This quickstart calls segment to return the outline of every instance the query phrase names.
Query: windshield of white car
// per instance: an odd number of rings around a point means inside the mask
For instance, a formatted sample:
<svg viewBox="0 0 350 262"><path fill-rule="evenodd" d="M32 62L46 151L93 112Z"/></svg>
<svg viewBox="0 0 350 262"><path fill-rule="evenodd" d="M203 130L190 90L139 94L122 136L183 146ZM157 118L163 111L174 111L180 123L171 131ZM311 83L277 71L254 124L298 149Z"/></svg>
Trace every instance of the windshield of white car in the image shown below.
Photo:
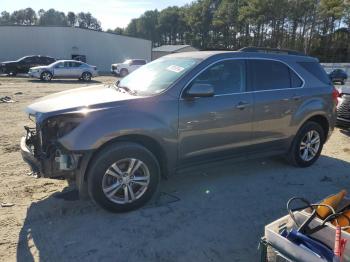
<svg viewBox="0 0 350 262"><path fill-rule="evenodd" d="M131 93L141 95L151 95L160 93L168 88L172 84L197 64L198 64L200 60L191 58L174 58L170 57L168 58L164 57L156 60L141 67L125 77L119 81L117 87L127 89Z"/></svg>

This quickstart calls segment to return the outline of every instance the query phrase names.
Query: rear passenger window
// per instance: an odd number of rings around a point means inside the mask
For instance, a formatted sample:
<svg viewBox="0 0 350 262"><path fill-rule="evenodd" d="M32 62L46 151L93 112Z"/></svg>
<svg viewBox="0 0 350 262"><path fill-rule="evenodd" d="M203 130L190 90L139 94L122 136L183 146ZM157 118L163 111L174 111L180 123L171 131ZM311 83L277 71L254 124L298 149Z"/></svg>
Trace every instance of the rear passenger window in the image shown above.
<svg viewBox="0 0 350 262"><path fill-rule="evenodd" d="M192 83L210 84L214 87L215 95L219 95L236 93L245 92L245 62L242 60L228 60L226 61L220 62L210 67L201 73Z"/></svg>
<svg viewBox="0 0 350 262"><path fill-rule="evenodd" d="M290 73L289 67L282 63L277 61L263 60L250 60L250 69L252 74L253 80L253 86L255 91L271 90L280 89L286 89L291 87Z"/></svg>
<svg viewBox="0 0 350 262"><path fill-rule="evenodd" d="M330 80L328 76L320 64L316 62L298 62L299 66L300 65L306 70L319 80L324 83L326 84L330 84Z"/></svg>
<svg viewBox="0 0 350 262"><path fill-rule="evenodd" d="M81 63L77 62L72 62L72 67L80 67L81 65Z"/></svg>
<svg viewBox="0 0 350 262"><path fill-rule="evenodd" d="M291 82L293 88L295 88L302 87L303 83L303 82L297 74L292 70L290 70Z"/></svg>

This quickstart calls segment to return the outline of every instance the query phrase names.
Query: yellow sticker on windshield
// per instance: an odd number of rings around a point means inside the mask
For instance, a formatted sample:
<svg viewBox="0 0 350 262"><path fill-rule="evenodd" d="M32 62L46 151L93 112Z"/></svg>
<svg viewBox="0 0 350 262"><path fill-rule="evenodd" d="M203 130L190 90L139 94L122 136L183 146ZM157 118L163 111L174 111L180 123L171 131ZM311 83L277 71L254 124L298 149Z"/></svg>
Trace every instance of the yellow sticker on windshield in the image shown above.
<svg viewBox="0 0 350 262"><path fill-rule="evenodd" d="M177 73L178 73L184 70L184 68L179 66L174 65L170 65L172 66L167 67L167 70Z"/></svg>

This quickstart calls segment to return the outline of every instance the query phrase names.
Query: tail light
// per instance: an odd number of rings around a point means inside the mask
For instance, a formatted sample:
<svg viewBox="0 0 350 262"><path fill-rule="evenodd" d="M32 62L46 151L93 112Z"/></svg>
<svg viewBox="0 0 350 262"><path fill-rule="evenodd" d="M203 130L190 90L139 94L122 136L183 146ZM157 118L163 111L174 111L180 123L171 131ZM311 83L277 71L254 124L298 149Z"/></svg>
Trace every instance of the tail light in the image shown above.
<svg viewBox="0 0 350 262"><path fill-rule="evenodd" d="M342 96L341 95L338 90L334 87L333 88L332 97L335 104L336 105L338 105L338 98Z"/></svg>

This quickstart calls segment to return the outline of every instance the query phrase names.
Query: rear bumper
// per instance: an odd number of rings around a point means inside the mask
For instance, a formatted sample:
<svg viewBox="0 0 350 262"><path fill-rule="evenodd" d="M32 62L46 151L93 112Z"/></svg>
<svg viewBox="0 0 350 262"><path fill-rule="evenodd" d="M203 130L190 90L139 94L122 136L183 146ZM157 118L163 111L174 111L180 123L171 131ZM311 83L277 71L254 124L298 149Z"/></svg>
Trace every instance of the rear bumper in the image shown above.
<svg viewBox="0 0 350 262"><path fill-rule="evenodd" d="M20 142L20 146L21 154L23 159L31 168L34 172L39 173L41 172L41 166L39 161L35 158L34 154L28 146L27 147L26 141L26 137L22 137Z"/></svg>

